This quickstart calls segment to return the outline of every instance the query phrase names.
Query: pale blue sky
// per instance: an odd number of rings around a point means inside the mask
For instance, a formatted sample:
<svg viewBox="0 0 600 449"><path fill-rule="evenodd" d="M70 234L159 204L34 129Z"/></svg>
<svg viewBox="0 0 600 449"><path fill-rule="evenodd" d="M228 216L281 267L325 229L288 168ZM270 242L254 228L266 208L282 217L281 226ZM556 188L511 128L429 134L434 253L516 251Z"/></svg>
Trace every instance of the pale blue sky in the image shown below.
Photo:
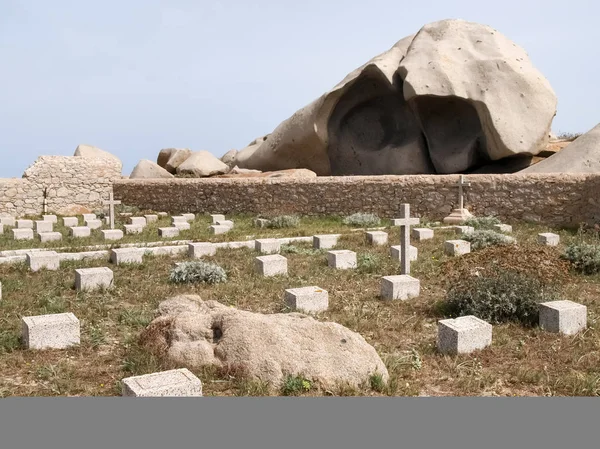
<svg viewBox="0 0 600 449"><path fill-rule="evenodd" d="M211 151L219 157L231 148L241 149L256 137L271 132L278 123L334 85L355 68L429 22L453 17L488 24L526 49L538 69L548 78L558 97L558 113L553 126L554 131L587 131L600 121L600 92L598 88L600 29L597 25L600 9L596 1L488 1L296 0L232 0L228 1L156 0L0 0L0 177L18 177L40 155L58 154L72 155L78 143L89 143L118 155L124 162L123 174L128 174L140 158L155 160L160 148L179 147Z"/></svg>

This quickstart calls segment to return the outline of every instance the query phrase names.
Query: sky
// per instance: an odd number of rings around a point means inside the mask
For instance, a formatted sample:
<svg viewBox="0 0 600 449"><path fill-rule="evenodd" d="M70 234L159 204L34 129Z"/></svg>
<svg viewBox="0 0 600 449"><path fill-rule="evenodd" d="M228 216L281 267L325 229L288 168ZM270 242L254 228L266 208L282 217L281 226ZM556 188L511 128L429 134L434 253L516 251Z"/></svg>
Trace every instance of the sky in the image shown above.
<svg viewBox="0 0 600 449"><path fill-rule="evenodd" d="M553 132L585 132L600 122L600 91L597 86L600 61L598 55L600 2L573 0L567 2L514 0L495 2L477 1L321 0L197 0L0 0L0 177L17 177L41 155L72 155L78 144L91 144L119 156L123 162L123 173L127 176L140 159L155 160L160 149L173 147L207 150L219 157L232 148L241 149L254 139L270 132L282 121L338 83L345 75L425 24L450 17L488 24L527 50L535 66L547 77L558 98L558 112L553 123Z"/></svg>

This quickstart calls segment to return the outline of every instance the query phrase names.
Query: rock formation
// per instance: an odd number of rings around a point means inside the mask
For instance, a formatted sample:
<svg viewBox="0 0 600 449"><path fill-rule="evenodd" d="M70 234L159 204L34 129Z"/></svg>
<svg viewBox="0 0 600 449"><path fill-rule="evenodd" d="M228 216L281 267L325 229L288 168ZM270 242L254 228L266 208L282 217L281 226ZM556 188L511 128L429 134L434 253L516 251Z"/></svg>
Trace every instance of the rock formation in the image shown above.
<svg viewBox="0 0 600 449"><path fill-rule="evenodd" d="M132 179L140 179L163 178L173 178L174 176L166 170L157 164L149 160L144 159L139 162L135 167L132 172L129 178Z"/></svg>
<svg viewBox="0 0 600 449"><path fill-rule="evenodd" d="M182 163L178 166L176 172L180 175L190 175L196 177L207 177L220 174L223 174L229 171L229 167L209 152L207 151L199 151L193 153Z"/></svg>

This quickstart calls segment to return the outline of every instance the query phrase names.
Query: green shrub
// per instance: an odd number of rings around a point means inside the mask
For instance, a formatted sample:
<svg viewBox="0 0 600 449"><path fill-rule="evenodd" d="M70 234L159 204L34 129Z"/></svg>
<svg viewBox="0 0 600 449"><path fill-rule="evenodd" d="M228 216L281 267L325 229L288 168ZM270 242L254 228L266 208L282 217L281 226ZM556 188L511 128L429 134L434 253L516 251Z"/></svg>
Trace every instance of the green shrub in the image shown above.
<svg viewBox="0 0 600 449"><path fill-rule="evenodd" d="M470 218L463 223L464 226L470 226L476 229L493 229L494 225L501 224L501 221L497 217L491 216L485 217L474 217Z"/></svg>
<svg viewBox="0 0 600 449"><path fill-rule="evenodd" d="M282 388L282 396L288 396L297 395L304 392L307 392L311 389L312 385L310 381L301 376L294 376L288 375L285 379Z"/></svg>
<svg viewBox="0 0 600 449"><path fill-rule="evenodd" d="M343 223L347 225L363 227L377 226L381 224L381 219L377 215L370 213L355 213L355 214L348 216L344 218Z"/></svg>
<svg viewBox="0 0 600 449"><path fill-rule="evenodd" d="M581 242L582 243L575 243L568 245L563 256L563 257L571 262L576 270L585 274L591 274L600 273L600 244L589 244Z"/></svg>
<svg viewBox="0 0 600 449"><path fill-rule="evenodd" d="M380 267L381 263L381 259L380 259L379 255L371 253L365 253L358 256L357 264L360 271L366 273L372 273L376 271Z"/></svg>
<svg viewBox="0 0 600 449"><path fill-rule="evenodd" d="M280 254L290 254L311 255L316 255L322 253L323 251L318 249L303 247L298 246L290 244L285 244L280 246Z"/></svg>
<svg viewBox="0 0 600 449"><path fill-rule="evenodd" d="M282 215L269 219L269 223L267 225L268 228L277 228L275 229L284 228L290 228L297 227L300 223L299 217L291 215Z"/></svg>
<svg viewBox="0 0 600 449"><path fill-rule="evenodd" d="M514 238L491 230L476 230L476 231L462 235L462 239L470 242L472 251L491 246L511 244L515 242Z"/></svg>
<svg viewBox="0 0 600 449"><path fill-rule="evenodd" d="M201 283L214 284L228 281L225 270L218 265L199 260L201 261L197 261L183 262L177 266L171 271L170 280L175 283Z"/></svg>
<svg viewBox="0 0 600 449"><path fill-rule="evenodd" d="M371 375L369 380L370 386L370 388L374 391L382 393L385 389L386 385L381 374L377 373Z"/></svg>
<svg viewBox="0 0 600 449"><path fill-rule="evenodd" d="M453 317L474 315L492 324L508 322L518 322L528 325L535 325L538 320L538 304L542 302L557 300L557 291L553 287L545 285L539 280L514 271L505 271L493 276L475 277L466 281L451 289L448 293L444 307L446 315Z"/></svg>

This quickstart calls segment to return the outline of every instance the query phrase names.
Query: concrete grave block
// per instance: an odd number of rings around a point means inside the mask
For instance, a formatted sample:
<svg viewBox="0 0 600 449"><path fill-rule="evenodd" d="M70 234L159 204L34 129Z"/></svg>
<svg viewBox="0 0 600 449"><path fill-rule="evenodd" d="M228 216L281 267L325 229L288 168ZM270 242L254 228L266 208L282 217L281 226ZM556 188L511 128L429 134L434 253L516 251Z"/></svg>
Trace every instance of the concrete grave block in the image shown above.
<svg viewBox="0 0 600 449"><path fill-rule="evenodd" d="M420 282L419 280L408 275L396 275L392 276L386 276L382 278L381 287L381 298L387 300L406 300L418 297L420 293Z"/></svg>
<svg viewBox="0 0 600 449"><path fill-rule="evenodd" d="M186 368L178 369L126 378L122 380L122 397L202 397L202 384L199 378L198 378Z"/></svg>
<svg viewBox="0 0 600 449"><path fill-rule="evenodd" d="M4 216L0 217L0 224L2 224L7 227L15 227L16 225L16 221L15 217L9 216Z"/></svg>
<svg viewBox="0 0 600 449"><path fill-rule="evenodd" d="M145 217L131 217L129 218L131 226L132 225L135 225L144 227L147 225L147 221Z"/></svg>
<svg viewBox="0 0 600 449"><path fill-rule="evenodd" d="M20 219L16 221L16 227L19 229L32 229L34 228L34 224L33 220L24 219Z"/></svg>
<svg viewBox="0 0 600 449"><path fill-rule="evenodd" d="M160 237L167 238L171 238L176 237L179 235L180 231L178 227L160 227L162 228L158 228L158 234Z"/></svg>
<svg viewBox="0 0 600 449"><path fill-rule="evenodd" d="M178 222L187 222L187 221L185 217L180 215L181 216L172 216L172 224L174 224Z"/></svg>
<svg viewBox="0 0 600 449"><path fill-rule="evenodd" d="M178 221L180 222L175 222L173 223L173 227L175 227L181 231L190 230L191 228L191 224L185 221Z"/></svg>
<svg viewBox="0 0 600 449"><path fill-rule="evenodd" d="M122 239L124 235L123 231L118 229L112 229L110 230L102 230L101 232L105 241L114 241Z"/></svg>
<svg viewBox="0 0 600 449"><path fill-rule="evenodd" d="M402 246L400 245L390 246L390 254L392 258L392 259L400 261L401 256L401 252ZM416 261L418 258L418 251L417 247L410 245L409 248L409 255L410 261Z"/></svg>
<svg viewBox="0 0 600 449"><path fill-rule="evenodd" d="M214 235L224 234L225 233L229 232L231 228L229 226L215 225L211 225L210 228L210 233Z"/></svg>
<svg viewBox="0 0 600 449"><path fill-rule="evenodd" d="M159 217L155 214L146 214L148 215L144 215L144 217L146 221L147 225L149 223L157 222Z"/></svg>
<svg viewBox="0 0 600 449"><path fill-rule="evenodd" d="M97 218L96 214L92 213L88 213L86 214L82 214L82 217L84 222L89 220L93 220L97 219Z"/></svg>
<svg viewBox="0 0 600 449"><path fill-rule="evenodd" d="M80 343L80 323L73 313L62 313L58 314L54 314L24 317L22 319L22 338L25 348L38 350L47 349L63 349Z"/></svg>
<svg viewBox="0 0 600 449"><path fill-rule="evenodd" d="M144 226L135 224L126 224L125 226L124 224L125 232L125 233L129 235L142 233L144 229Z"/></svg>
<svg viewBox="0 0 600 449"><path fill-rule="evenodd" d="M367 243L371 245L378 246L386 245L388 241L388 235L386 232L380 231L367 231L366 234Z"/></svg>
<svg viewBox="0 0 600 449"><path fill-rule="evenodd" d="M77 291L91 291L112 288L114 277L113 271L106 267L100 267L96 268L75 269L75 285Z"/></svg>
<svg viewBox="0 0 600 449"><path fill-rule="evenodd" d="M212 243L206 242L200 242L196 243L188 243L188 253L189 257L193 259L197 259L206 256L212 256L216 254L216 245Z"/></svg>
<svg viewBox="0 0 600 449"><path fill-rule="evenodd" d="M338 234L331 234L327 235L317 235L313 236L313 248L318 249L328 249L332 248L336 246L340 235Z"/></svg>
<svg viewBox="0 0 600 449"><path fill-rule="evenodd" d="M255 242L255 250L261 253L266 254L272 254L279 253L281 245L279 239L256 239Z"/></svg>
<svg viewBox="0 0 600 449"><path fill-rule="evenodd" d="M39 234L40 240L43 243L54 241L61 241L62 239L62 234L59 232L47 232Z"/></svg>
<svg viewBox="0 0 600 449"><path fill-rule="evenodd" d="M38 234L48 232L53 232L53 223L49 221L35 221L35 225L36 233Z"/></svg>
<svg viewBox="0 0 600 449"><path fill-rule="evenodd" d="M98 229L102 227L103 226L102 222L103 221L99 219L96 219L92 220L86 220L84 224L92 230Z"/></svg>
<svg viewBox="0 0 600 449"><path fill-rule="evenodd" d="M411 237L418 241L428 240L429 239L433 239L434 237L434 233L433 229L427 228L413 228L411 231Z"/></svg>
<svg viewBox="0 0 600 449"><path fill-rule="evenodd" d="M158 212L157 215L161 218L168 217L169 214L166 212Z"/></svg>
<svg viewBox="0 0 600 449"><path fill-rule="evenodd" d="M63 226L66 227L77 227L79 222L77 217L63 217Z"/></svg>
<svg viewBox="0 0 600 449"><path fill-rule="evenodd" d="M455 234L460 235L469 234L474 232L474 227L468 226L454 226L453 228L455 232Z"/></svg>
<svg viewBox="0 0 600 449"><path fill-rule="evenodd" d="M196 218L194 213L183 213L185 214L181 214L181 215L186 221L191 222L195 220L195 218Z"/></svg>
<svg viewBox="0 0 600 449"><path fill-rule="evenodd" d="M287 259L280 255L267 255L265 256L260 256L255 258L255 267L258 273L266 277L280 275L287 275Z"/></svg>
<svg viewBox="0 0 600 449"><path fill-rule="evenodd" d="M542 233L538 234L538 243L548 246L556 246L559 244L560 240L560 236L556 234L552 233Z"/></svg>
<svg viewBox="0 0 600 449"><path fill-rule="evenodd" d="M260 228L264 228L268 226L270 222L268 219L260 218L258 218L254 220L254 226Z"/></svg>
<svg viewBox="0 0 600 449"><path fill-rule="evenodd" d="M441 353L454 354L464 354L479 350L491 345L492 341L492 325L474 316L470 315L452 319L442 320L438 322L438 330L437 345L438 349Z"/></svg>
<svg viewBox="0 0 600 449"><path fill-rule="evenodd" d="M329 267L336 269L353 269L357 268L357 257L355 252L347 250L334 250L327 252L327 259Z"/></svg>
<svg viewBox="0 0 600 449"><path fill-rule="evenodd" d="M26 254L27 263L31 271L38 271L44 269L55 271L59 269L60 265L60 261L59 256L55 251L34 251Z"/></svg>
<svg viewBox="0 0 600 449"><path fill-rule="evenodd" d="M230 220L222 220L216 222L216 225L221 226L226 226L230 228L231 230L234 226L234 222Z"/></svg>
<svg viewBox="0 0 600 449"><path fill-rule="evenodd" d="M110 257L111 262L117 265L125 263L143 263L143 258L144 250L140 248L117 248L111 250Z"/></svg>
<svg viewBox="0 0 600 449"><path fill-rule="evenodd" d="M458 256L466 254L471 252L471 247L470 242L463 240L449 240L444 242L444 251L446 255L454 256Z"/></svg>
<svg viewBox="0 0 600 449"><path fill-rule="evenodd" d="M507 224L498 224L493 226L494 230L498 231L496 232L507 233L512 233L512 226Z"/></svg>
<svg viewBox="0 0 600 449"><path fill-rule="evenodd" d="M79 238L83 238L88 237L91 235L91 230L89 227L85 226L77 226L69 228L69 235L73 237Z"/></svg>
<svg viewBox="0 0 600 449"><path fill-rule="evenodd" d="M569 300L562 300L543 303L539 304L539 324L541 328L549 332L561 333L567 335L573 335L586 328L587 324L587 307Z"/></svg>
<svg viewBox="0 0 600 449"><path fill-rule="evenodd" d="M33 240L34 236L33 229L29 228L13 228L12 231L14 240Z"/></svg>
<svg viewBox="0 0 600 449"><path fill-rule="evenodd" d="M46 221L53 223L58 223L58 217L55 215L43 215L42 218L45 222Z"/></svg>
<svg viewBox="0 0 600 449"><path fill-rule="evenodd" d="M284 300L287 306L294 310L301 311L307 313L316 313L328 310L328 293L327 291L316 286L288 289L285 290Z"/></svg>
<svg viewBox="0 0 600 449"><path fill-rule="evenodd" d="M211 215L210 215L212 220L212 224L217 224L217 222L226 220L225 215L219 214L213 214Z"/></svg>

